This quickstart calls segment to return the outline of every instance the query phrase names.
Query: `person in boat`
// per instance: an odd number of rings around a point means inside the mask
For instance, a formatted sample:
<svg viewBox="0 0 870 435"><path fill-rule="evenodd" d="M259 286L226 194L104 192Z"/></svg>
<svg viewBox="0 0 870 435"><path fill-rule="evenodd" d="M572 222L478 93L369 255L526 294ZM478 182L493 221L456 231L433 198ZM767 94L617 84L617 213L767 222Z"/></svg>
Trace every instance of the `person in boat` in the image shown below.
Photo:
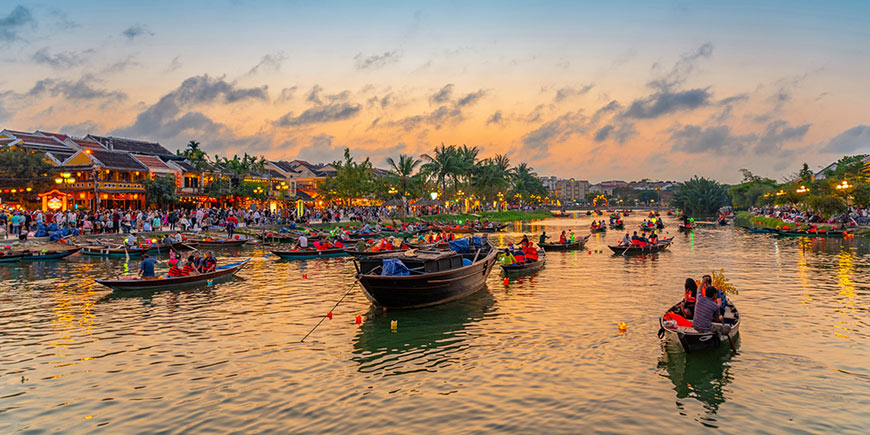
<svg viewBox="0 0 870 435"><path fill-rule="evenodd" d="M509 248L505 248L501 258L502 260L502 264L507 266L510 265L514 264L517 262L515 258L512 254Z"/></svg>
<svg viewBox="0 0 870 435"><path fill-rule="evenodd" d="M530 241L529 241L527 236L525 235L524 235L520 243L521 246L523 250L526 250L530 245Z"/></svg>
<svg viewBox="0 0 870 435"><path fill-rule="evenodd" d="M546 240L550 237L548 236L547 236L545 231L542 231L542 233L540 237L539 238L539 245L546 243Z"/></svg>
<svg viewBox="0 0 870 435"><path fill-rule="evenodd" d="M719 305L715 300L718 290L710 284L704 288L703 295L699 294L696 300L693 318L693 326L696 331L701 332L711 332L723 335L729 335L731 328L729 325L724 324L724 320L720 312ZM720 322L715 324L712 322Z"/></svg>
<svg viewBox="0 0 870 435"><path fill-rule="evenodd" d="M138 274L142 279L156 279L155 271L156 259L147 254L144 254L142 262L141 262Z"/></svg>
<svg viewBox="0 0 870 435"><path fill-rule="evenodd" d="M680 305L683 317L687 319L692 319L694 314L695 306L698 290L698 286L694 279L690 278L687 278L684 285L684 298Z"/></svg>
<svg viewBox="0 0 870 435"><path fill-rule="evenodd" d="M174 236L173 237L173 242L175 243L179 243L183 242L183 237L181 233L182 232L176 232Z"/></svg>
<svg viewBox="0 0 870 435"><path fill-rule="evenodd" d="M523 250L517 248L511 243L510 242L508 246L511 251L516 263L525 263L526 258L525 256L525 252L523 252Z"/></svg>
<svg viewBox="0 0 870 435"><path fill-rule="evenodd" d="M187 260L181 271L182 275L180 276L186 276L195 275L199 274L199 273L196 267L196 263L194 255L189 255Z"/></svg>
<svg viewBox="0 0 870 435"><path fill-rule="evenodd" d="M300 235L297 241L297 248L300 249L308 249L308 240L307 236L303 233L304 234Z"/></svg>
<svg viewBox="0 0 870 435"><path fill-rule="evenodd" d="M364 240L360 239L356 244L355 248L357 252L365 252L368 246Z"/></svg>
<svg viewBox="0 0 870 435"><path fill-rule="evenodd" d="M650 235L649 242L652 245L656 245L658 242L658 237L656 233L654 232Z"/></svg>
<svg viewBox="0 0 870 435"><path fill-rule="evenodd" d="M566 234L564 230L561 233L559 241L560 244L567 244L568 242Z"/></svg>
<svg viewBox="0 0 870 435"><path fill-rule="evenodd" d="M410 242L407 237L404 237L401 242L400 248L403 250L407 250L410 249Z"/></svg>
<svg viewBox="0 0 870 435"><path fill-rule="evenodd" d="M204 259L200 253L196 252L192 255L194 255L194 265L196 268L198 273L203 273L204 269Z"/></svg>
<svg viewBox="0 0 870 435"><path fill-rule="evenodd" d="M230 237L230 240L233 236L234 231L236 227L236 224L238 221L236 217L231 215L227 218L225 224L225 228L229 239Z"/></svg>
<svg viewBox="0 0 870 435"><path fill-rule="evenodd" d="M170 259L168 262L169 266L168 275L171 278L184 276L182 275L182 271L178 266L178 260L176 259Z"/></svg>
<svg viewBox="0 0 870 435"><path fill-rule="evenodd" d="M205 256L203 262L203 271L206 273L215 271L217 266L217 261L212 252L208 251Z"/></svg>
<svg viewBox="0 0 870 435"><path fill-rule="evenodd" d="M631 238L631 242L634 243L635 241L639 241L640 237L638 236L637 231L634 231L632 236Z"/></svg>
<svg viewBox="0 0 870 435"><path fill-rule="evenodd" d="M574 230L569 230L570 232L569 231L568 241L572 244L576 242L576 237L573 231Z"/></svg>
<svg viewBox="0 0 870 435"><path fill-rule="evenodd" d="M630 246L632 243L632 239L629 234L630 233L626 232L623 238L619 241L618 246Z"/></svg>
<svg viewBox="0 0 870 435"><path fill-rule="evenodd" d="M720 308L720 314L724 315L727 302L726 295L720 290L716 289L715 301ZM715 288L712 283L712 279L711 275L702 275L702 281L701 288L705 290L709 287Z"/></svg>
<svg viewBox="0 0 870 435"><path fill-rule="evenodd" d="M360 231L360 233L367 234L372 232L371 226L367 223L366 223Z"/></svg>
<svg viewBox="0 0 870 435"><path fill-rule="evenodd" d="M125 238L124 242L127 247L130 248L136 247L137 243L135 237L131 234L130 234Z"/></svg>

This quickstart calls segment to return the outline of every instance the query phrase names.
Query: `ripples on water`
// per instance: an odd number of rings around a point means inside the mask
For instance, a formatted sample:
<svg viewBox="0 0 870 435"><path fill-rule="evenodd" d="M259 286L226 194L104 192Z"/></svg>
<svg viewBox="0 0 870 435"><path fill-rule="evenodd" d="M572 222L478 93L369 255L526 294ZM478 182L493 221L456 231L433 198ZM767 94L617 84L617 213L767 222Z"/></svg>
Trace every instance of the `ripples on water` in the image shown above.
<svg viewBox="0 0 870 435"><path fill-rule="evenodd" d="M258 247L219 253L225 259L253 256L252 264L231 281L187 290L115 295L93 284L92 279L124 271L124 261L74 256L66 261L0 266L0 432L65 430L74 432L235 431L315 432L479 432L490 431L555 432L664 430L693 433L706 426L735 431L863 432L870 423L870 358L868 308L870 249L868 240L794 239L739 233L730 227L678 235L672 251L645 257L614 257L606 247L622 234L593 235L585 251L549 254L546 268L536 275L513 279L507 288L496 271L485 290L455 303L421 310L385 313L371 307L360 291L354 291L304 344L299 340L353 284L353 264L348 258L278 262ZM743 316L738 355L729 350L689 356L664 352L656 336L657 316L680 298L682 281L722 267L740 292L733 297ZM569 227L586 234L589 218L546 220L493 238L500 245L546 228L552 236ZM615 323L628 323L627 333L620 334ZM628 224L631 229L642 217L631 217Z"/></svg>

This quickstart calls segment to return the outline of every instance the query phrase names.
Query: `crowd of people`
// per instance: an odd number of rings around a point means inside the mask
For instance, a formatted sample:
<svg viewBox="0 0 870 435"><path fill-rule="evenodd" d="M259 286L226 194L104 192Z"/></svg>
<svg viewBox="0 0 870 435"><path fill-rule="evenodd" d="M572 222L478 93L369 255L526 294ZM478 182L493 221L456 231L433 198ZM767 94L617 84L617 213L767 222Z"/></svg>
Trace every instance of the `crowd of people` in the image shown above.
<svg viewBox="0 0 870 435"><path fill-rule="evenodd" d="M501 258L502 264L507 266L511 265L528 263L537 261L539 258L538 249L532 245L527 236L524 235L518 247L511 243L509 243L502 253Z"/></svg>
<svg viewBox="0 0 870 435"><path fill-rule="evenodd" d="M172 252L168 261L169 268L166 277L173 278L203 274L213 272L217 269L217 260L211 251L206 252L204 255L197 251L188 256L186 262L180 267L180 257L176 257L175 252ZM157 259L145 253L139 267L138 276L143 279L157 279L156 269Z"/></svg>
<svg viewBox="0 0 870 435"><path fill-rule="evenodd" d="M844 213L826 219L819 214L811 211L802 210L793 206L766 206L752 208L748 210L754 214L778 219L783 221L804 224L826 224L839 225L844 227L865 226L870 225L870 206L866 207L851 207Z"/></svg>

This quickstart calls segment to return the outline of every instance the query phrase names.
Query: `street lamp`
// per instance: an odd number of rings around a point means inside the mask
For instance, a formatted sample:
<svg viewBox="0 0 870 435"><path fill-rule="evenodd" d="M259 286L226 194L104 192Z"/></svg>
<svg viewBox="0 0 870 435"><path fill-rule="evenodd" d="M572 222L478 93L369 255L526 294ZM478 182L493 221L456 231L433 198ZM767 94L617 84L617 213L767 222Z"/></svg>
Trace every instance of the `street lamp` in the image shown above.
<svg viewBox="0 0 870 435"><path fill-rule="evenodd" d="M801 194L806 193L810 191L811 190L803 185L801 185L796 191L796 193Z"/></svg>
<svg viewBox="0 0 870 435"><path fill-rule="evenodd" d="M843 181L835 186L836 189L843 191L852 187L848 182L847 180L843 180Z"/></svg>
<svg viewBox="0 0 870 435"><path fill-rule="evenodd" d="M433 201L438 199L439 193L434 191L430 193L430 197Z"/></svg>

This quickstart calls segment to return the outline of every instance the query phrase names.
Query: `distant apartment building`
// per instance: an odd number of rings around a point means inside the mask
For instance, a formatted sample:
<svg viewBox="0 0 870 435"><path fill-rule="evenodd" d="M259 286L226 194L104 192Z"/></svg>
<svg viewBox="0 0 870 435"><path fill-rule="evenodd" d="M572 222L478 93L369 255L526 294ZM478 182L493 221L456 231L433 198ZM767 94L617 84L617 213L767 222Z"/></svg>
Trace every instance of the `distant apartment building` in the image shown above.
<svg viewBox="0 0 870 435"><path fill-rule="evenodd" d="M577 180L573 179L560 179L556 181L552 196L561 200L562 201L583 201L589 191L590 183L585 180Z"/></svg>

